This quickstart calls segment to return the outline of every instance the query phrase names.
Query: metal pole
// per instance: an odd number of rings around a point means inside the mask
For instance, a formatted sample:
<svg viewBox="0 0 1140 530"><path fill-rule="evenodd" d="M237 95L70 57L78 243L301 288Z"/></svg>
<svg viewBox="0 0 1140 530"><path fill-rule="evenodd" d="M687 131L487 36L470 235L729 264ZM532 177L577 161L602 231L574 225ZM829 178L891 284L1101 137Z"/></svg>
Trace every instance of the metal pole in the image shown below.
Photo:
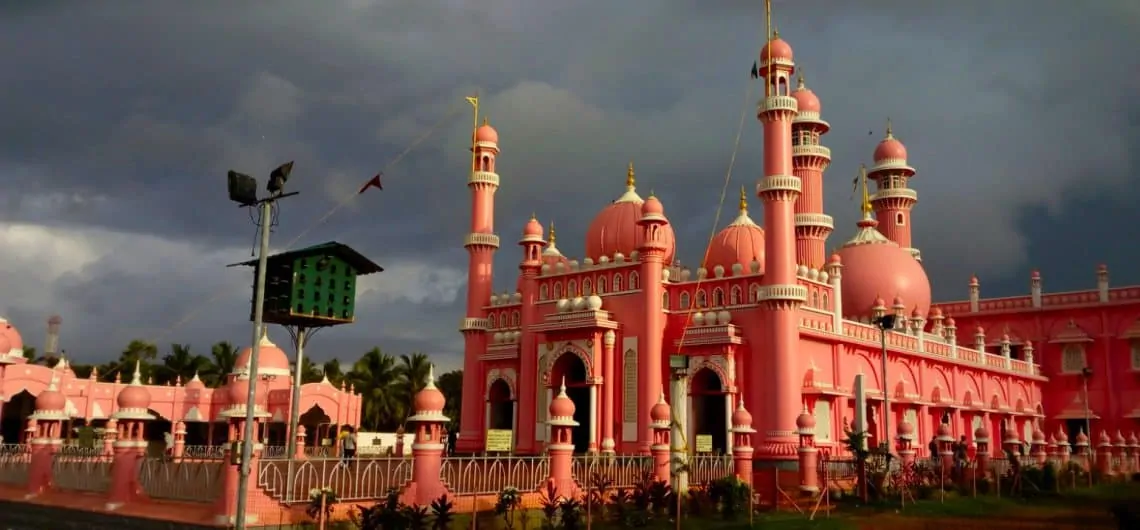
<svg viewBox="0 0 1140 530"><path fill-rule="evenodd" d="M1091 428L1090 412L1088 398L1088 384L1089 374L1087 366L1082 374L1083 398L1084 414L1086 434L1090 443L1088 450L1092 456L1091 461L1095 463L1097 455L1096 451L1092 449L1094 439ZM1091 475L1091 468L1090 470L1090 477Z"/></svg>
<svg viewBox="0 0 1140 530"><path fill-rule="evenodd" d="M880 324L881 348L881 369L882 373L881 384L883 395L884 410L883 413L883 422L884 432L883 436L886 446L887 454L891 454L890 415L890 409L889 394L887 380L887 360L886 329Z"/></svg>
<svg viewBox="0 0 1140 530"><path fill-rule="evenodd" d="M303 326L297 326L294 336L295 341L296 361L292 384L292 395L287 444L287 458L289 459L287 485L288 499L292 499L292 495L294 487L294 466L296 451L296 442L299 419L299 412L303 371L304 347L307 337L307 329Z"/></svg>
<svg viewBox="0 0 1140 530"><path fill-rule="evenodd" d="M241 460L236 505L235 530L246 530L246 520L247 491L251 472L251 462L255 432L254 426L256 405L256 387L258 376L258 365L262 332L267 260L269 245L272 199L260 203L259 226L261 233L255 288L254 317L249 373L246 413L241 446Z"/></svg>

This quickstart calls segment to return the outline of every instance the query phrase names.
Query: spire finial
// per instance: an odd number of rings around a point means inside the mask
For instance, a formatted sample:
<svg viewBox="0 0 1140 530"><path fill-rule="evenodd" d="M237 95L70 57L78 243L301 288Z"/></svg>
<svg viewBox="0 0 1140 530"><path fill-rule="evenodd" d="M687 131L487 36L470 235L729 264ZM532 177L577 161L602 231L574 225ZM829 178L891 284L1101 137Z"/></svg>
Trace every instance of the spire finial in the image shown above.
<svg viewBox="0 0 1140 530"><path fill-rule="evenodd" d="M532 211L531 221L532 220L533 220L537 221L537 217L535 212Z"/></svg>
<svg viewBox="0 0 1140 530"><path fill-rule="evenodd" d="M892 139L893 137L892 125L892 121L890 117L887 118L886 133L886 138L888 139Z"/></svg>
<svg viewBox="0 0 1140 530"><path fill-rule="evenodd" d="M564 375L561 380L560 392L559 396L562 397L566 397L566 380Z"/></svg>
<svg viewBox="0 0 1140 530"><path fill-rule="evenodd" d="M635 172L633 162L631 161L628 166L627 172L626 187L632 189L635 185Z"/></svg>
<svg viewBox="0 0 1140 530"><path fill-rule="evenodd" d="M435 380L434 373L434 363L429 364L429 369L426 380L425 389L432 389L436 388L434 381Z"/></svg>
<svg viewBox="0 0 1140 530"><path fill-rule="evenodd" d="M803 90L801 89L805 89L805 82L804 77L802 71L798 73L797 78L797 88Z"/></svg>
<svg viewBox="0 0 1140 530"><path fill-rule="evenodd" d="M864 219L869 219L872 211L872 208L867 183L867 174L865 164L861 164L860 169L859 178L861 182L862 190L862 202L861 206Z"/></svg>
<svg viewBox="0 0 1140 530"><path fill-rule="evenodd" d="M739 202L739 209L742 214L747 213L747 197L746 188L743 186L741 186Z"/></svg>
<svg viewBox="0 0 1140 530"><path fill-rule="evenodd" d="M779 39L779 33L778 28L774 23L773 25L773 39Z"/></svg>
<svg viewBox="0 0 1140 530"><path fill-rule="evenodd" d="M489 118L488 116L484 116L483 121L483 126L489 126Z"/></svg>
<svg viewBox="0 0 1140 530"><path fill-rule="evenodd" d="M133 385L141 385L141 360L137 359L136 358L136 362L131 383Z"/></svg>
<svg viewBox="0 0 1140 530"><path fill-rule="evenodd" d="M553 220L551 220L549 226L549 245L553 246L556 241L556 237L555 224Z"/></svg>

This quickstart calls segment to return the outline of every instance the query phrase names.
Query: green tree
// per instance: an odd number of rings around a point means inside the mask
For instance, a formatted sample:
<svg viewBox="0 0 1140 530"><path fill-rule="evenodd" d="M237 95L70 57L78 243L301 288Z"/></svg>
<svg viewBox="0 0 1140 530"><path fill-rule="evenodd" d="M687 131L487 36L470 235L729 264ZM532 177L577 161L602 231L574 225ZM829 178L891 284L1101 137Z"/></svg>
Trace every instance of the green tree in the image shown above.
<svg viewBox="0 0 1140 530"><path fill-rule="evenodd" d="M322 381L323 375L321 369L312 361L310 357L303 358L301 378L302 384L314 383Z"/></svg>
<svg viewBox="0 0 1140 530"><path fill-rule="evenodd" d="M214 344L211 348L211 359L204 371L200 373L200 379L208 386L214 388L222 386L226 380L226 376L234 371L240 350L227 341L222 341Z"/></svg>
<svg viewBox="0 0 1140 530"><path fill-rule="evenodd" d="M457 423L459 418L462 404L463 370L454 370L444 373L438 377L437 386L446 399L444 414L453 421Z"/></svg>
<svg viewBox="0 0 1140 530"><path fill-rule="evenodd" d="M100 370L100 374L107 380L114 380L117 374L124 381L131 381L137 364L144 384L152 374L152 363L157 359L158 350L155 344L140 339L136 339L129 342L125 349L121 352L117 360L105 365L106 370Z"/></svg>
<svg viewBox="0 0 1140 530"><path fill-rule="evenodd" d="M180 380L184 383L193 378L194 374L209 370L212 365L210 359L193 353L189 344L176 344L171 345L170 353L164 356L162 364L155 367L155 382L161 384L175 382Z"/></svg>
<svg viewBox="0 0 1140 530"><path fill-rule="evenodd" d="M328 378L331 383L338 386L344 381L345 374L339 359L334 358L325 362L321 367L322 378Z"/></svg>
<svg viewBox="0 0 1140 530"><path fill-rule="evenodd" d="M400 387L401 375L395 358L382 352L379 347L374 347L357 360L345 379L362 395L362 429L367 430L394 430L403 419L403 404L400 399Z"/></svg>
<svg viewBox="0 0 1140 530"><path fill-rule="evenodd" d="M429 359L424 353L401 354L398 368L401 381L402 392L401 401L406 407L405 411L410 411L415 394L425 387L427 378L432 369Z"/></svg>

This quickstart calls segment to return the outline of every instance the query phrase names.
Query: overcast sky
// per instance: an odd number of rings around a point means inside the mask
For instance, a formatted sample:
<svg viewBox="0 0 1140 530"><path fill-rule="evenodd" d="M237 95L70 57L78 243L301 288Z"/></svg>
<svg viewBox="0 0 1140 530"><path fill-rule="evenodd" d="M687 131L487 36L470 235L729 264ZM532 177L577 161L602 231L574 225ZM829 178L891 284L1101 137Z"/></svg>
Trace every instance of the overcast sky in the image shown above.
<svg viewBox="0 0 1140 530"><path fill-rule="evenodd" d="M513 244L531 213L557 222L562 252L579 256L590 217L622 192L627 162L634 161L642 194L655 190L678 234L680 259L695 265L712 228L740 114L759 98L747 75L763 38L763 8L760 0L552 0L98 1L0 0L0 313L22 330L27 345L42 346L47 315L64 316L62 344L78 361L97 361L116 355L130 339L189 343L201 353L219 339L248 344L249 271L223 267L249 257L255 234L248 216L225 199L225 170L232 168L262 176L281 161L297 160L290 188L303 194L284 203L274 237L276 250L335 239L350 244L388 268L362 285L356 325L323 331L309 345L314 357L353 359L373 344L393 353L425 351L445 368L458 367L466 256L461 246L471 206L465 185L470 115L462 96L478 90L501 144L495 228L505 241L496 261L496 292L513 287L520 250ZM1041 268L1046 291L1094 288L1096 264L1108 263L1114 285L1140 281L1136 174L1140 147L1140 4L1134 0L960 0L955 2L774 0L776 22L834 129L824 140L834 155L826 181L826 210L837 219L829 248L851 237L858 206L849 200L851 178L881 138L888 115L918 171L914 231L938 300L965 298L969 273L980 275L984 297L1027 293L1030 268ZM761 129L750 109L720 224L734 218L736 189L754 184L761 168ZM360 184L386 166L385 191L353 197ZM281 344L288 336L277 328L270 333ZM396 165L391 161L425 135Z"/></svg>

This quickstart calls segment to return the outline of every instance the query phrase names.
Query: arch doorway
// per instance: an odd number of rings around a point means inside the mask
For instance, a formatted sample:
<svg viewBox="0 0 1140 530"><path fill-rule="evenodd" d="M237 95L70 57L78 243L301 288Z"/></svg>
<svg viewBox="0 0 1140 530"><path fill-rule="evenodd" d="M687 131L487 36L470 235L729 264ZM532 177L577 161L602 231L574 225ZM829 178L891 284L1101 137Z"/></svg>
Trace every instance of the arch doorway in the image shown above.
<svg viewBox="0 0 1140 530"><path fill-rule="evenodd" d="M501 430L514 430L514 413L515 405L509 385L502 379L498 379L493 382L488 391L488 429Z"/></svg>
<svg viewBox="0 0 1140 530"><path fill-rule="evenodd" d="M331 419L319 405L314 405L301 415L298 420L298 425L305 427L305 444L306 448L316 448L324 446L323 440L331 440L334 436L332 433L333 427L331 424ZM313 449L308 451L312 454L317 454L322 449Z"/></svg>
<svg viewBox="0 0 1140 530"><path fill-rule="evenodd" d="M35 408L35 398L26 389L11 397L8 402L4 403L0 415L0 433L5 443L20 443L27 423L27 419L33 412Z"/></svg>
<svg viewBox="0 0 1140 530"><path fill-rule="evenodd" d="M590 387L588 383L586 366L582 359L570 352L565 352L556 361L551 369L549 381L553 390L552 397L557 396L563 381L565 381L567 397L575 404L574 420L580 424L572 430L572 439L576 453L585 453L589 451L590 435L592 431L590 409Z"/></svg>
<svg viewBox="0 0 1140 530"><path fill-rule="evenodd" d="M711 435L712 441L712 452L717 453L727 453L727 394L720 378L712 369L704 368L693 375L691 380L690 397L692 409L693 440L688 441L696 449L696 435Z"/></svg>

